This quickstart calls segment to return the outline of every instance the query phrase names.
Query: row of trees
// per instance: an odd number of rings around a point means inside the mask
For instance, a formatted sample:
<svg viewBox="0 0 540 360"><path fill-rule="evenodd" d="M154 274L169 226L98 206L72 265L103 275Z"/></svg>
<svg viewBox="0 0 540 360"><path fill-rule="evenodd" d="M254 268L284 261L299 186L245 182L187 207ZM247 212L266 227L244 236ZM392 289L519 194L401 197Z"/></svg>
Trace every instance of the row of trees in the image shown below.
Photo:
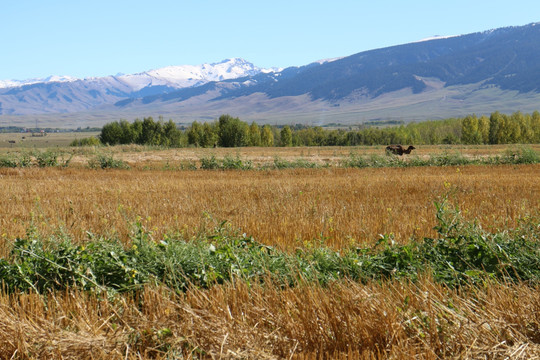
<svg viewBox="0 0 540 360"><path fill-rule="evenodd" d="M510 115L502 114L498 112L492 113L490 117L482 116L479 118L474 115L467 116L461 121L462 127L461 142L467 144L496 144L519 143L540 143L540 113L536 111L529 115L517 112Z"/></svg>
<svg viewBox="0 0 540 360"><path fill-rule="evenodd" d="M498 112L492 113L490 117L471 115L461 118L422 122L399 126L377 127L362 126L356 129L338 129L332 130L321 127L310 127L301 125L280 127L267 125L261 126L254 122L249 124L229 115L221 115L217 121L209 123L193 122L191 126L184 130L178 129L172 120L165 122L161 119L155 122L151 117L131 123L124 120L107 124L103 127L100 137L101 143L110 145L123 144L139 144L178 147L194 146L200 147L285 146L345 146L368 145L403 144L495 144L518 143L540 143L540 113L536 111L530 115L519 112L509 115L502 114Z"/></svg>
<svg viewBox="0 0 540 360"><path fill-rule="evenodd" d="M242 121L238 118L231 117L230 115L222 115L217 122L201 124L197 122L192 123L191 127L187 131L187 141L189 145L193 145L199 147L213 147L217 146L226 147L259 146L274 146L274 133L269 125L264 125L262 128L254 122L250 125Z"/></svg>
<svg viewBox="0 0 540 360"><path fill-rule="evenodd" d="M157 145L171 147L181 147L183 144L183 132L177 128L176 124L171 120L165 123L161 117L159 121L155 122L151 116L142 120L136 119L132 124L125 120L118 121L106 124L101 130L100 141L104 144L112 145L123 144Z"/></svg>

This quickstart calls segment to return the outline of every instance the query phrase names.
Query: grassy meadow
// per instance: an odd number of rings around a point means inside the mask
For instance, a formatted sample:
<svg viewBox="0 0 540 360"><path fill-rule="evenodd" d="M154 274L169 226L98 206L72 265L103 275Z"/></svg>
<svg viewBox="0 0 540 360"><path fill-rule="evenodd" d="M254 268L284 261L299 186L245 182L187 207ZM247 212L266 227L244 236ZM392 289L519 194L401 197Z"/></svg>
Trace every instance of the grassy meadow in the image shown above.
<svg viewBox="0 0 540 360"><path fill-rule="evenodd" d="M14 167L0 167L0 277L4 281L0 297L0 358L154 359L209 358L288 359L382 359L497 358L540 359L540 163L520 161L519 149L507 146L425 146L406 157L385 156L383 147L196 149L165 149L135 146L68 148L59 147L29 151L7 146L0 150L0 157ZM540 152L539 145L529 146L529 157Z"/></svg>

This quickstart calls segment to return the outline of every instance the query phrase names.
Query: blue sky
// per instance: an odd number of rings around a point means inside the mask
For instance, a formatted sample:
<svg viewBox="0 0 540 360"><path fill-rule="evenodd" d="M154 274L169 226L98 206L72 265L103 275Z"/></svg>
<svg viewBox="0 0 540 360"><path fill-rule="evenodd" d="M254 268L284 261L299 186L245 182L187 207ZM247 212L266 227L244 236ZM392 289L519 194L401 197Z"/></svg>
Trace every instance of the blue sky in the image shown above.
<svg viewBox="0 0 540 360"><path fill-rule="evenodd" d="M80 77L113 75L119 72L134 73L171 65L210 63L233 57L241 57L261 67L304 65L320 59L351 55L362 51L415 41L434 35L457 35L506 26L516 26L540 21L540 0L489 1L461 0L448 1L421 0L385 0L369 1L335 0L331 1L277 0L272 1L164 0L138 1L104 0L2 0L0 4L0 31L2 35L0 59L0 79L24 79L54 75L66 75Z"/></svg>

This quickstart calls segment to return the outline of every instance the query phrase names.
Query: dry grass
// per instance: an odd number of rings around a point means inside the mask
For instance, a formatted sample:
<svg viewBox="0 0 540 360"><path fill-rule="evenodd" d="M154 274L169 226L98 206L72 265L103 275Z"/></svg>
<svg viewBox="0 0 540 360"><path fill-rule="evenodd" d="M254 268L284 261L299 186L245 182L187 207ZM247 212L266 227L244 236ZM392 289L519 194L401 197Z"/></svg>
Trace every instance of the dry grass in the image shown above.
<svg viewBox="0 0 540 360"><path fill-rule="evenodd" d="M36 295L0 296L0 357L8 359L15 353L21 358L106 359L165 358L165 354L182 358L315 359L319 358L368 359L439 359L443 358L522 359L540 359L540 289L526 286L510 286L498 284L456 292L434 284L431 280L425 279L416 284L392 282L381 285L340 282L325 288L315 285L307 285L289 289L279 289L269 284L248 286L242 282L216 287L205 291L193 290L181 295L171 294L164 289L148 288L134 298L104 299L73 291L51 295L45 298Z"/></svg>
<svg viewBox="0 0 540 360"><path fill-rule="evenodd" d="M3 241L24 235L32 220L44 232L56 231L60 227L78 239L86 238L86 231L129 238L130 222L141 216L146 227L158 238L165 232L179 229L190 236L203 225L214 226L206 217L211 216L218 221L225 220L265 243L292 248L306 241L324 238L326 243L338 247L348 245L352 242L372 243L382 234L393 233L398 241L406 241L412 236L431 236L435 222L433 201L444 192L455 189L455 198L469 218L478 218L485 227L501 227L514 224L518 218L538 213L540 202L540 165L522 166L484 166L423 168L341 169L254 171L162 171L63 169L0 169L0 228Z"/></svg>

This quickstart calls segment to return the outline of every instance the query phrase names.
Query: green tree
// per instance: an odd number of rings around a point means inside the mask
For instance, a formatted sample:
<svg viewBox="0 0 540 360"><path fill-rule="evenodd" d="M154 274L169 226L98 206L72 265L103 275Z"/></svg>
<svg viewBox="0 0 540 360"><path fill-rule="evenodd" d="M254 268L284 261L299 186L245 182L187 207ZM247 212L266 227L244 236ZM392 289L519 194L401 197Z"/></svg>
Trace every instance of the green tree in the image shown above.
<svg viewBox="0 0 540 360"><path fill-rule="evenodd" d="M135 143L137 134L135 132L130 123L126 120L121 120L119 124L122 133L119 144L130 144Z"/></svg>
<svg viewBox="0 0 540 360"><path fill-rule="evenodd" d="M143 119L142 123L142 127L140 139L140 143L146 145L160 145L161 143L162 129L162 124L159 122L155 122L152 117L148 117Z"/></svg>
<svg viewBox="0 0 540 360"><path fill-rule="evenodd" d="M266 147L270 147L274 146L274 136L271 127L268 125L264 125L261 132L261 145Z"/></svg>
<svg viewBox="0 0 540 360"><path fill-rule="evenodd" d="M247 123L243 122L238 118L234 118L229 115L221 115L218 122L219 126L219 142L220 146L227 147L237 147L246 146L248 142L249 132L249 127Z"/></svg>
<svg viewBox="0 0 540 360"><path fill-rule="evenodd" d="M487 116L483 115L478 120L478 132L480 133L481 139L481 143L486 144L490 143L489 142L490 119Z"/></svg>
<svg viewBox="0 0 540 360"><path fill-rule="evenodd" d="M285 125L287 126L284 126L280 133L281 145L282 146L288 147L292 146L292 132L289 126Z"/></svg>
<svg viewBox="0 0 540 360"><path fill-rule="evenodd" d="M536 111L534 111L531 116L531 122L532 136L531 143L540 143L540 112Z"/></svg>
<svg viewBox="0 0 540 360"><path fill-rule="evenodd" d="M523 115L520 111L516 113L512 114L512 116L507 117L506 125L505 129L506 129L505 133L507 134L507 143L517 143L521 142L521 131L520 122Z"/></svg>
<svg viewBox="0 0 540 360"><path fill-rule="evenodd" d="M115 145L120 143L122 138L122 128L119 122L115 121L104 125L101 131L99 138L102 143L108 145Z"/></svg>
<svg viewBox="0 0 540 360"><path fill-rule="evenodd" d="M252 123L249 128L249 146L261 146L261 132L260 128L257 123L253 122Z"/></svg>
<svg viewBox="0 0 540 360"><path fill-rule="evenodd" d="M482 141L482 137L479 131L479 127L478 118L474 115L470 115L465 117L462 121L462 142L466 144L480 144Z"/></svg>
<svg viewBox="0 0 540 360"><path fill-rule="evenodd" d="M520 134L519 138L517 142L524 143L530 143L534 136L534 132L531 127L531 116L527 114L523 114L519 111L514 114L516 120L520 129Z"/></svg>
<svg viewBox="0 0 540 360"><path fill-rule="evenodd" d="M134 143L139 144L143 144L142 133L143 129L142 122L140 119L135 119L135 120L131 125L131 129L133 132L134 139Z"/></svg>
<svg viewBox="0 0 540 360"><path fill-rule="evenodd" d="M162 145L170 147L177 147L181 146L181 140L182 134L178 129L175 123L170 119L163 127L163 134Z"/></svg>
<svg viewBox="0 0 540 360"><path fill-rule="evenodd" d="M205 147L213 147L217 146L219 140L217 128L217 124L216 123L210 124L206 122L203 124L202 133L202 146Z"/></svg>
<svg viewBox="0 0 540 360"><path fill-rule="evenodd" d="M497 144L501 143L502 138L501 134L501 130L502 124L504 120L503 116L497 111L490 115L490 122L489 139L489 143L492 144Z"/></svg>
<svg viewBox="0 0 540 360"><path fill-rule="evenodd" d="M346 145L349 146L356 146L361 144L362 139L359 133L355 131L348 131L345 137L346 139Z"/></svg>
<svg viewBox="0 0 540 360"><path fill-rule="evenodd" d="M203 140L204 135L202 126L196 121L194 121L191 126L187 132L188 144L193 145L197 147L202 146Z"/></svg>

